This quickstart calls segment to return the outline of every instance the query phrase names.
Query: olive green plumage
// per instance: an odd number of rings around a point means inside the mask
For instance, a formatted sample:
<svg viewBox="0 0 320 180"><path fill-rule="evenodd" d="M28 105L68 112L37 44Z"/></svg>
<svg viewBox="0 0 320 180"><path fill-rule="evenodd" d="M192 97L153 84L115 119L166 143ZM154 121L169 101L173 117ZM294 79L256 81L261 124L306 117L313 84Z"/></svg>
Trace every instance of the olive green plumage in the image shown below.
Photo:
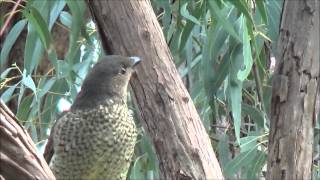
<svg viewBox="0 0 320 180"><path fill-rule="evenodd" d="M56 123L53 129L52 136L54 153L50 162L50 166L57 179L91 179L96 180L103 179L107 180L118 179L126 179L134 149L137 133L133 118L128 114L128 110L126 102L127 87L132 71L133 66L137 63L137 59L118 56L106 56L96 64L83 83L82 89L71 108L71 110L62 116Z"/></svg>

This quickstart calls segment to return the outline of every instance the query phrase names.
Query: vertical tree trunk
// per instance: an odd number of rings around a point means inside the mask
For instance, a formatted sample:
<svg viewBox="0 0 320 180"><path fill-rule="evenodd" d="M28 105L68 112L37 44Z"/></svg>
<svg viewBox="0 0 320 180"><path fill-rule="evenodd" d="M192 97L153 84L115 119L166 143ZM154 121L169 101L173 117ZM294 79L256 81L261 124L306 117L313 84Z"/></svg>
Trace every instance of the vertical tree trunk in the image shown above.
<svg viewBox="0 0 320 180"><path fill-rule="evenodd" d="M214 153L208 136L189 95L185 88L172 60L172 58L161 29L152 8L151 3L147 0L138 0L124 1L106 0L104 1L88 1L88 5L95 20L98 27L103 46L108 53L142 57L143 61L138 70L137 76L132 78L131 85L140 111L144 126L151 138L153 143L160 163L161 179L223 179L222 173Z"/></svg>
<svg viewBox="0 0 320 180"><path fill-rule="evenodd" d="M280 33L278 47L279 55L273 82L273 90L271 109L271 126L269 138L269 154L267 179L286 179L290 180L299 179L311 179L312 156L313 142L313 132L315 124L315 102L319 77L319 0L285 0L283 8L282 21L280 28Z"/></svg>

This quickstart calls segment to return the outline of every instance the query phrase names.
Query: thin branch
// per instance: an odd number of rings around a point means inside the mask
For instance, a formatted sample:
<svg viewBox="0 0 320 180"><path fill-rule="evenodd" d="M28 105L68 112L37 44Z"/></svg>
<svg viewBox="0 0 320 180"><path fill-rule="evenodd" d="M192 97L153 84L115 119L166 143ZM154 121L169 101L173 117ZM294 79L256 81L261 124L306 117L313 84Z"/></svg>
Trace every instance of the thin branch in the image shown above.
<svg viewBox="0 0 320 180"><path fill-rule="evenodd" d="M2 39L2 36L5 30L9 24L9 23L13 17L14 13L15 15L16 10L21 2L23 0L18 0L15 5L11 11L10 15L9 16L5 22L1 30L0 31L0 39Z"/></svg>

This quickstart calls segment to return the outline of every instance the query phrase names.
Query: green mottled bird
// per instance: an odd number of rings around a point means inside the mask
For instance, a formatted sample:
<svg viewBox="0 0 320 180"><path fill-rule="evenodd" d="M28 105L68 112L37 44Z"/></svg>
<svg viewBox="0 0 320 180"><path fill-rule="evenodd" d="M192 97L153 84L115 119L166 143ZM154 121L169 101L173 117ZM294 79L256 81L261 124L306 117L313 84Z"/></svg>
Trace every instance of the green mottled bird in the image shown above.
<svg viewBox="0 0 320 180"><path fill-rule="evenodd" d="M121 180L126 179L134 149L137 133L133 119L128 113L128 109L126 101L127 95L127 86L135 65L141 60L137 57L126 57L115 55L103 57L93 68L89 74L85 79L81 89L69 111L64 114L55 124L51 134L44 154L47 160L50 161L50 167L58 180L63 179L70 179L79 180L84 179L101 180L99 179L110 180L117 179Z"/></svg>

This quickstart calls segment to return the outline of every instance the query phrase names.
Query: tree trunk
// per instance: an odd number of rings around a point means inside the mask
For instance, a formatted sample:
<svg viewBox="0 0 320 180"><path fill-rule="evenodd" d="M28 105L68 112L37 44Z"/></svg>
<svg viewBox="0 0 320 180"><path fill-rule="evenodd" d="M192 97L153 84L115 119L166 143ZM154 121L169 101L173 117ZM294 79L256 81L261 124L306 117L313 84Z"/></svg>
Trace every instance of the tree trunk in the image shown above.
<svg viewBox="0 0 320 180"><path fill-rule="evenodd" d="M42 155L37 154L35 145L30 137L26 131L19 123L15 117L1 100L0 109L0 170L0 179L4 178L6 180L25 180L23 179L30 180L43 179L54 180L55 178L53 174L49 168Z"/></svg>
<svg viewBox="0 0 320 180"><path fill-rule="evenodd" d="M311 179L312 156L313 142L313 132L316 120L315 117L316 112L315 107L315 102L319 77L319 0L285 0L283 10L278 47L279 55L273 82L273 91L271 109L271 123L269 139L269 145L268 168L267 179L286 179L290 180L299 179Z"/></svg>
<svg viewBox="0 0 320 180"><path fill-rule="evenodd" d="M207 134L199 116L186 89L183 84L174 64L160 26L153 11L151 4L148 0L139 0L123 1L107 0L105 1L88 1L88 5L95 20L99 31L103 46L108 53L142 57L143 61L137 71L137 75L131 79L131 85L142 119L144 127L151 138L159 161L161 179L223 179L220 167L213 151L208 134Z"/></svg>

